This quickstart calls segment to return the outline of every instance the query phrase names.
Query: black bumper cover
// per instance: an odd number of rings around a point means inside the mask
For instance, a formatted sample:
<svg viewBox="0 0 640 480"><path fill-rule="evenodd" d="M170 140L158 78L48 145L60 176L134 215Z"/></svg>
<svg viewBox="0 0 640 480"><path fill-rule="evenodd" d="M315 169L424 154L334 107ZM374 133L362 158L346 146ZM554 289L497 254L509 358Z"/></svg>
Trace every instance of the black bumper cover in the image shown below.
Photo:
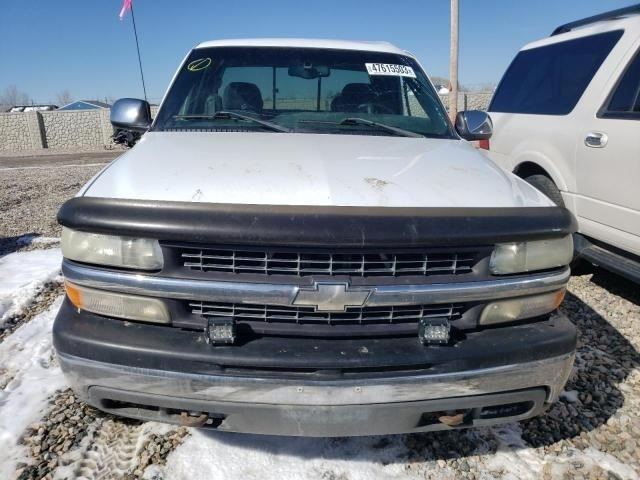
<svg viewBox="0 0 640 480"><path fill-rule="evenodd" d="M204 333L176 328L115 320L84 312L78 313L67 299L58 314L53 327L54 346L59 353L106 363L135 367L203 374L255 375L300 376L323 379L348 375L367 376L416 371L438 373L454 372L530 362L568 354L575 350L577 334L575 326L563 315L554 315L529 323L466 333L465 337L452 346L423 346L416 337L352 339L329 339L282 337L263 337L232 346L213 346L206 343Z"/></svg>

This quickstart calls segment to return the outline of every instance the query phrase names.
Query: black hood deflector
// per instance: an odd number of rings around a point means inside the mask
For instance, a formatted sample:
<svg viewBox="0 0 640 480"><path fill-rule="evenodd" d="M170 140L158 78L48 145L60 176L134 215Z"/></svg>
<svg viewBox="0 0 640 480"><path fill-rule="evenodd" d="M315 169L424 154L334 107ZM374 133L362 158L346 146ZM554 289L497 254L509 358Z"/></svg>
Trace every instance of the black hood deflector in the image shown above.
<svg viewBox="0 0 640 480"><path fill-rule="evenodd" d="M487 245L501 242L522 241L557 237L575 232L577 222L567 209L559 207L467 208L424 208L268 205L149 201L90 197L76 197L64 203L58 214L59 223L69 228L91 232L155 238L160 240L220 244L360 247L383 246L406 247L464 245Z"/></svg>

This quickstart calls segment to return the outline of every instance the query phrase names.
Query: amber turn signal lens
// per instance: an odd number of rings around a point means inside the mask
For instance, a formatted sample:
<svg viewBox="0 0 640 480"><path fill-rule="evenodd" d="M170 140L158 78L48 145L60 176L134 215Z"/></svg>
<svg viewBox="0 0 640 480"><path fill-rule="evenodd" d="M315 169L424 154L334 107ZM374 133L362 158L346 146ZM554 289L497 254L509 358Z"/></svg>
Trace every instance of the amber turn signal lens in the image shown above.
<svg viewBox="0 0 640 480"><path fill-rule="evenodd" d="M105 291L81 286L65 281L65 286L68 298L76 308L108 317L162 324L170 323L171 319L170 314L164 302L158 299Z"/></svg>
<svg viewBox="0 0 640 480"><path fill-rule="evenodd" d="M80 290L76 286L69 282L65 280L65 289L68 297L72 304L78 309L82 309L82 299Z"/></svg>
<svg viewBox="0 0 640 480"><path fill-rule="evenodd" d="M492 325L517 321L540 316L547 314L555 310L561 303L565 295L565 288L559 290L543 294L528 296L496 301L488 304L482 312L479 322L480 325Z"/></svg>
<svg viewBox="0 0 640 480"><path fill-rule="evenodd" d="M556 303L555 308L558 308L561 304L565 297L566 293L566 289L562 288L564 289L561 290L556 293Z"/></svg>

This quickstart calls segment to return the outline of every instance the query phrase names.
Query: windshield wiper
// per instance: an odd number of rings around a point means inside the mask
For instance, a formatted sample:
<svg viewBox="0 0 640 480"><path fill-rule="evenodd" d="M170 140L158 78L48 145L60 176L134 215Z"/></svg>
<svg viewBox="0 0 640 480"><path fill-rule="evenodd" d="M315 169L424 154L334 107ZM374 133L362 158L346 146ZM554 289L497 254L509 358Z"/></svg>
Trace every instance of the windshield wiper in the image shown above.
<svg viewBox="0 0 640 480"><path fill-rule="evenodd" d="M424 135L397 127L381 123L358 117L348 117L337 123L340 125L363 125L370 126L386 130L400 136L419 138L424 138Z"/></svg>
<svg viewBox="0 0 640 480"><path fill-rule="evenodd" d="M213 114L207 115L203 114L183 115L175 115L171 118L190 120L207 120L230 119L238 119L253 122L270 129L274 131L290 133L292 130L272 122L260 119L250 116L231 111L218 111Z"/></svg>

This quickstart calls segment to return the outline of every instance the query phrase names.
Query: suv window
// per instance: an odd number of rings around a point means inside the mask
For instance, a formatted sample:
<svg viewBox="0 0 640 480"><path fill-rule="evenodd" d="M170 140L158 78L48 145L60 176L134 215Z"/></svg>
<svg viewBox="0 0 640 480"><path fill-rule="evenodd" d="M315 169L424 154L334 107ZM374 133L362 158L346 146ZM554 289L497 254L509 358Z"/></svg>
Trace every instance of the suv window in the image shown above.
<svg viewBox="0 0 640 480"><path fill-rule="evenodd" d="M607 118L640 118L640 52L638 52L626 70L614 91L606 108L600 116Z"/></svg>
<svg viewBox="0 0 640 480"><path fill-rule="evenodd" d="M618 30L567 41L551 45L520 51L507 70L496 91L488 111L511 113L557 115L566 115L572 111L593 77L622 34L622 30Z"/></svg>

